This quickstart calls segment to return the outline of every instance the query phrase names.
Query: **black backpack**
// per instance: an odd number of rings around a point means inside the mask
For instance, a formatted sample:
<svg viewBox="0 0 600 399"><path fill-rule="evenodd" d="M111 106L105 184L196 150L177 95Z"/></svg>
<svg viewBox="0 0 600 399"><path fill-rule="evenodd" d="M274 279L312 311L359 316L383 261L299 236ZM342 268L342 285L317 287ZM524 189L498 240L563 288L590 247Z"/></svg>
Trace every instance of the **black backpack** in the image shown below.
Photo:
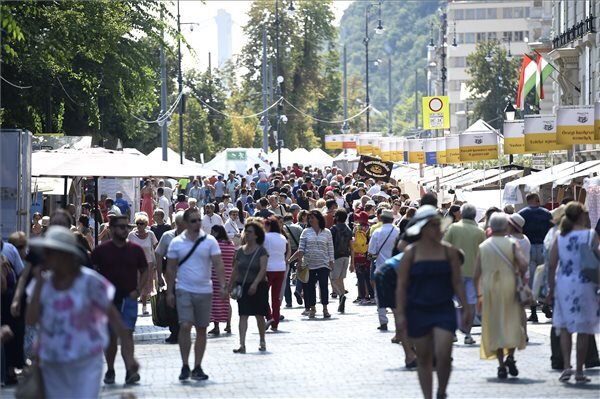
<svg viewBox="0 0 600 399"><path fill-rule="evenodd" d="M331 229L334 245L334 258L349 257L351 254L350 247L348 244L352 239L352 232L348 226L344 224L344 227L340 229L336 223Z"/></svg>

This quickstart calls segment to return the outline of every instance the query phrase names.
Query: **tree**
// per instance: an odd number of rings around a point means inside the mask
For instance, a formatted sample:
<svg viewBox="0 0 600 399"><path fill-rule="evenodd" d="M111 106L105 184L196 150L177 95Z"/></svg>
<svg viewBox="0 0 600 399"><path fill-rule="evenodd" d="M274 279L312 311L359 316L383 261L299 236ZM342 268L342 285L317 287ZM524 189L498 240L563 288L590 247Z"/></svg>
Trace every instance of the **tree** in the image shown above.
<svg viewBox="0 0 600 399"><path fill-rule="evenodd" d="M217 151L217 147L214 142L210 133L209 135L209 124L207 114L200 103L195 97L191 96L186 100L186 108L183 121L183 140L185 157L191 159L200 160L200 154L204 154L205 161L211 159ZM179 114L174 112L172 122L169 127L169 146L179 152Z"/></svg>
<svg viewBox="0 0 600 399"><path fill-rule="evenodd" d="M501 128L503 120L503 111L508 101L515 101L519 82L519 60L513 59L508 61L506 49L496 40L485 42L478 42L475 52L467 56L467 72L471 78L467 82L467 86L473 95L474 99L473 120L483 119L497 129ZM488 55L493 56L490 62L485 59Z"/></svg>

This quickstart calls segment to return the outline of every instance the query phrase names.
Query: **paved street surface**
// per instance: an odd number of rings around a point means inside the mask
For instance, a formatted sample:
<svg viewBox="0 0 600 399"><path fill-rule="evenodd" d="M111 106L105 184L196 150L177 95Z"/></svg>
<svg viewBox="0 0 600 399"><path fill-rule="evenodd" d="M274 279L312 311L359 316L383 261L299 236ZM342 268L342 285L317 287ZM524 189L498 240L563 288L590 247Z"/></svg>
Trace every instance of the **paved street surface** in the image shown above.
<svg viewBox="0 0 600 399"><path fill-rule="evenodd" d="M294 308L282 310L286 320L280 324L278 333L267 333L267 353L258 352L259 337L255 323L251 323L246 345L248 353L244 355L234 354L231 350L238 347L237 319L234 315L233 334L210 338L202 369L211 377L207 382L178 382L178 377L181 365L178 346L162 343L169 330L152 326L151 317L138 318L136 355L141 365L141 383L133 387L125 387L120 384L103 389L102 398L120 398L124 394L136 395L128 397L183 398L192 397L221 398L365 398L369 397L410 398L422 398L416 372L404 369L404 358L401 346L392 344L393 331L379 332L375 306L359 306L351 303L354 298L351 292L344 316L336 314L337 300L330 304L331 319L323 320L319 306L316 320L309 320L299 314L304 310L294 302ZM600 398L600 369L587 370L593 381L588 385L563 384L558 382L559 373L550 369L549 322L529 326L530 346L516 354L519 377L501 381L496 378L497 362L479 360L479 345L464 346L462 333L453 350L454 366L448 393L448 398ZM125 373L121 359L117 358L117 382L123 382ZM480 328L474 328L474 337L479 344ZM12 396L12 389L1 394ZM193 365L193 348L189 363ZM390 325L393 329L393 319L390 313ZM352 274L348 280L354 281Z"/></svg>

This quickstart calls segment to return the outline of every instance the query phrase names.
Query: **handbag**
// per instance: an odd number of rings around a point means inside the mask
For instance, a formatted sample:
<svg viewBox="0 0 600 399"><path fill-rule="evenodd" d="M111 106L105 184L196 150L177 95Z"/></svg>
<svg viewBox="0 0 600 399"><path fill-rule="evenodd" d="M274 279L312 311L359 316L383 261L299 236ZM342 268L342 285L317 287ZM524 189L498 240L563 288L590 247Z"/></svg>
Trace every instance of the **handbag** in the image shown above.
<svg viewBox="0 0 600 399"><path fill-rule="evenodd" d="M592 246L593 240L593 235L591 229L588 233L588 238L585 243L580 244L579 249L581 272L584 277L592 281L593 283L598 284L599 280L600 258L599 260L594 251Z"/></svg>
<svg viewBox="0 0 600 399"><path fill-rule="evenodd" d="M164 327L168 327L171 325L177 324L177 311L169 306L167 302L167 294L166 290L159 290L156 295L150 297L152 312L152 321L155 326Z"/></svg>
<svg viewBox="0 0 600 399"><path fill-rule="evenodd" d="M41 369L39 365L39 360L34 360L31 366L27 370L22 373L23 375L22 379L16 387L15 396L18 399L45 399L45 393L43 379Z"/></svg>
<svg viewBox="0 0 600 399"><path fill-rule="evenodd" d="M514 265L496 245L491 241L490 242L491 247L498 253L502 259L509 267L513 273L515 277L516 291L517 298L520 304L524 306L531 305L534 301L533 293L532 292L528 285L524 284L520 274L515 270ZM513 243L513 245L513 255L515 248Z"/></svg>
<svg viewBox="0 0 600 399"><path fill-rule="evenodd" d="M259 246L254 252L250 261L244 277L242 283L243 284L238 284L231 290L230 295L231 299L238 300L242 298L243 294L243 286L245 285L248 274L248 273L257 253L260 248Z"/></svg>
<svg viewBox="0 0 600 399"><path fill-rule="evenodd" d="M309 279L310 275L310 270L309 268L305 266L306 267L298 267L298 269L296 273L296 279L302 282L303 283L307 283Z"/></svg>

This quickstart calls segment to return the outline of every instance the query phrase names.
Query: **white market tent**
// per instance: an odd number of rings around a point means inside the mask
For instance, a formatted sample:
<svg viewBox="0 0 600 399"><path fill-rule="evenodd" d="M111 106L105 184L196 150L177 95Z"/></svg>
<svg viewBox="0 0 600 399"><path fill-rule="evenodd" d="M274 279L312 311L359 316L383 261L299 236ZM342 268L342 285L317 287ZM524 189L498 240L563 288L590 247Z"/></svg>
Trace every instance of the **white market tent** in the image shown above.
<svg viewBox="0 0 600 399"><path fill-rule="evenodd" d="M245 175L248 170L258 164L265 169L269 168L268 157L260 148L229 148L222 151L211 160L203 165L205 168L217 171L224 174L229 172L231 170L235 170L237 174Z"/></svg>
<svg viewBox="0 0 600 399"><path fill-rule="evenodd" d="M201 164L184 158L183 165L182 167L180 163L180 154L170 148L167 148L167 163L176 167L185 169L188 176L197 176L208 177L216 175L220 173L205 167ZM148 158L153 160L162 162L162 147L157 147L147 155Z"/></svg>
<svg viewBox="0 0 600 399"><path fill-rule="evenodd" d="M321 167L332 166L333 164L334 158L332 157L320 148L314 148L309 152L310 160L310 164L314 166Z"/></svg>

